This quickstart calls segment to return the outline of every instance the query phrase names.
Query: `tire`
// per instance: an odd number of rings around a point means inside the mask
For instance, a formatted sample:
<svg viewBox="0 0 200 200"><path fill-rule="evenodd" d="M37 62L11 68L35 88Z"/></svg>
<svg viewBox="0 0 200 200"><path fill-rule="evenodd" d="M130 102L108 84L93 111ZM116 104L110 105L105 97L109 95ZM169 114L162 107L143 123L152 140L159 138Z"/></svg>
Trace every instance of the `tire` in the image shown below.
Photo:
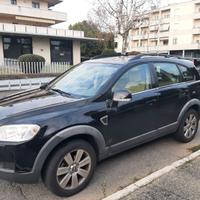
<svg viewBox="0 0 200 200"><path fill-rule="evenodd" d="M198 128L199 120L199 116L197 112L193 109L191 109L187 111L182 119L179 127L176 133L175 134L175 139L180 142L186 143L191 142L194 138L197 132Z"/></svg>
<svg viewBox="0 0 200 200"><path fill-rule="evenodd" d="M62 197L68 197L73 195L79 192L85 188L88 184L93 176L96 164L96 154L93 147L87 142L83 140L75 140L70 142L63 146L56 151L55 151L48 162L44 171L44 182L47 187L55 194Z"/></svg>

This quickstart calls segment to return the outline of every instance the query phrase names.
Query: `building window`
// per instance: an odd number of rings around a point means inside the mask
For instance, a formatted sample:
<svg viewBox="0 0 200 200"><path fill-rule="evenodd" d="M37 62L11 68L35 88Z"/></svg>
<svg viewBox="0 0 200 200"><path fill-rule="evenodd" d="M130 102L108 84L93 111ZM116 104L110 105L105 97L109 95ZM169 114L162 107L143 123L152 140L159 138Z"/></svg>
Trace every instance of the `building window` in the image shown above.
<svg viewBox="0 0 200 200"><path fill-rule="evenodd" d="M17 5L17 0L11 0L11 4L13 5Z"/></svg>
<svg viewBox="0 0 200 200"><path fill-rule="evenodd" d="M72 41L70 40L56 40L52 39L50 43L51 45L51 61L54 62L66 62L70 64L73 64L73 56L72 49L73 49L72 45Z"/></svg>
<svg viewBox="0 0 200 200"><path fill-rule="evenodd" d="M32 2L32 7L35 8L40 8L40 3L38 2Z"/></svg>
<svg viewBox="0 0 200 200"><path fill-rule="evenodd" d="M168 40L163 40L163 45L166 45L164 46L168 45Z"/></svg>
<svg viewBox="0 0 200 200"><path fill-rule="evenodd" d="M4 56L5 58L18 59L19 57L20 56L24 54L32 54L32 40L31 38L21 37L8 36L4 36L3 38L3 42Z"/></svg>

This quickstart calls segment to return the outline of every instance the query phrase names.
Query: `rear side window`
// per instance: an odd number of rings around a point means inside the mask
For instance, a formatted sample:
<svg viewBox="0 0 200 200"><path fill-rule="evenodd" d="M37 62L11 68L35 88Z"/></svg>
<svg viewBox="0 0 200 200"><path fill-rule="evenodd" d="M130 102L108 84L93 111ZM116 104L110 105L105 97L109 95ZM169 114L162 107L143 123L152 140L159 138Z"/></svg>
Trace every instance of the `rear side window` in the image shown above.
<svg viewBox="0 0 200 200"><path fill-rule="evenodd" d="M154 64L157 75L159 86L159 87L166 86L172 84L181 82L182 78L182 76L178 68L175 64L171 63L156 63Z"/></svg>
<svg viewBox="0 0 200 200"><path fill-rule="evenodd" d="M196 78L195 74L191 71L192 70L184 66L179 65L179 67L181 71L183 78L184 81L191 81L196 80Z"/></svg>

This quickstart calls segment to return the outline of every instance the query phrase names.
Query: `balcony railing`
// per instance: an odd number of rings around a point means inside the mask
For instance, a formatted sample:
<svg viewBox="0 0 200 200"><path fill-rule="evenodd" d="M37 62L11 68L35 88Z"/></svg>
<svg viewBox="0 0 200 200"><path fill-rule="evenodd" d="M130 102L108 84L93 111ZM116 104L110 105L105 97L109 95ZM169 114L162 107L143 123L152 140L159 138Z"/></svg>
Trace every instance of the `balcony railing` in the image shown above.
<svg viewBox="0 0 200 200"><path fill-rule="evenodd" d="M80 31L76 31L63 29L58 29L46 27L41 27L25 25L13 24L0 23L0 32L8 33L23 34L32 35L49 36L62 37L79 38L84 38L84 32Z"/></svg>
<svg viewBox="0 0 200 200"><path fill-rule="evenodd" d="M14 5L2 5L1 3L0 8L0 14L11 15L21 16L28 17L38 18L52 20L59 21L63 22L67 20L67 14L65 13L48 10L39 9L35 9L31 7L26 7Z"/></svg>

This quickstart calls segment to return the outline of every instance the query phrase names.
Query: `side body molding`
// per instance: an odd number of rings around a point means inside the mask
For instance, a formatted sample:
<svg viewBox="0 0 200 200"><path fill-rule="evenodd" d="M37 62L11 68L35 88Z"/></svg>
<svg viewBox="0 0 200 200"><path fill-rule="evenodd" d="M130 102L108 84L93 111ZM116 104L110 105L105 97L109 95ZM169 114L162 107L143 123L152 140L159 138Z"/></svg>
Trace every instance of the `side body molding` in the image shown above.
<svg viewBox="0 0 200 200"><path fill-rule="evenodd" d="M198 106L200 110L200 100L198 99L193 99L191 100L185 104L180 113L178 117L178 120L176 120L180 123L182 118L187 111L193 106Z"/></svg>
<svg viewBox="0 0 200 200"><path fill-rule="evenodd" d="M46 143L40 151L34 163L34 165L32 171L33 172L37 174L40 174L42 168L47 158L56 146L58 145L65 140L71 137L79 135L85 135L92 136L96 143L98 147L99 153L99 160L101 160L106 157L107 153L107 150L104 138L102 134L95 128L90 126L84 125L80 125L72 127L71 127L64 130L56 134Z"/></svg>

